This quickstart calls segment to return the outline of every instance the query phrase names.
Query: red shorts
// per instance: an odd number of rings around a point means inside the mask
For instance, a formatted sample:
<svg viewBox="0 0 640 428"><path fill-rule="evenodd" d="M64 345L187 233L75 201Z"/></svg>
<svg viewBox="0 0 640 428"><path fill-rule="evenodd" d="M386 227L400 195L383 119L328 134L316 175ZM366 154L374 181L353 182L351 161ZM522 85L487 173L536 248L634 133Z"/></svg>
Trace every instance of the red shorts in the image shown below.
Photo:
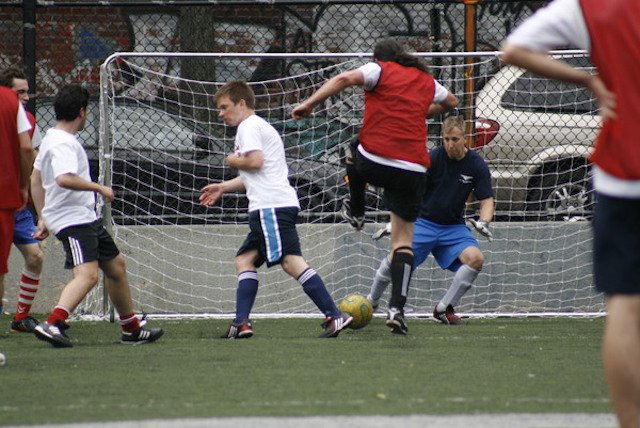
<svg viewBox="0 0 640 428"><path fill-rule="evenodd" d="M8 260L13 240L15 220L15 210L11 209L0 209L0 275L8 273Z"/></svg>

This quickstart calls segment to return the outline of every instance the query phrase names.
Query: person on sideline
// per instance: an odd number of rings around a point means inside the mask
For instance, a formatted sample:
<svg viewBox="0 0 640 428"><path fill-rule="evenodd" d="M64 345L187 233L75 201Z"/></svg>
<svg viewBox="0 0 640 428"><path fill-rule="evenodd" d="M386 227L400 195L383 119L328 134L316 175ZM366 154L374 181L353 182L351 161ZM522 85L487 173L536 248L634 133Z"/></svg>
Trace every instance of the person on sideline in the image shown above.
<svg viewBox="0 0 640 428"><path fill-rule="evenodd" d="M14 233L16 211L25 208L28 198L28 186L33 160L33 151L28 132L31 128L23 107L14 91L0 86L0 154L0 192L1 196L0 201L0 315L4 313L2 298L4 294L4 278L8 270L8 260Z"/></svg>
<svg viewBox="0 0 640 428"><path fill-rule="evenodd" d="M316 105L351 86L363 87L365 96L364 119L351 165L347 164L347 173L349 177L350 195L349 205L343 213L351 225L360 230L364 223L364 199L366 183L383 188L385 202L391 213L391 246L389 255L392 284L392 293L386 323L393 333L407 335L408 328L404 315L404 310L414 263L412 244L414 223L418 215L421 200L426 184L426 172L430 162L426 146L427 136L426 118L431 116L441 114L456 107L459 100L432 77L426 65L418 58L406 52L398 42L392 39L385 39L375 45L372 61L359 68L341 73L328 80L312 95L292 110L292 118L297 119L309 116Z"/></svg>
<svg viewBox="0 0 640 428"><path fill-rule="evenodd" d="M73 270L73 279L64 287L58 302L45 323L39 323L35 328L34 332L38 339L49 342L55 347L72 347L72 343L65 331L68 327L66 320L86 295L98 283L98 268L104 272L109 297L119 315L119 320L122 330L121 344L141 344L155 341L164 334L161 328L148 329L141 326L133 308L124 257L96 214L95 207L95 193L99 193L110 203L115 196L111 188L91 181L88 158L84 149L75 135L85 127L89 92L78 85L67 85L60 89L54 100L54 109L56 116L56 126L47 131L35 161L31 182L32 195L38 216L36 239L45 239L50 231L62 242L66 255L65 268Z"/></svg>
<svg viewBox="0 0 640 428"><path fill-rule="evenodd" d="M39 322L30 315L30 310L40 285L40 277L42 270L44 254L39 241L32 237L36 231L35 222L30 209L26 208L16 212L13 243L20 252L24 260L24 266L21 274L18 299L15 313L10 326L10 331L31 333ZM20 69L12 67L5 70L0 74L0 85L7 87L17 93L19 99L22 103L32 128L29 132L33 149L37 150L41 143L42 138L34 116L31 112L26 110L26 104L29 99L29 86L26 75Z"/></svg>
<svg viewBox="0 0 640 428"><path fill-rule="evenodd" d="M614 407L621 427L626 428L638 428L640 424L640 229L640 144L637 135L637 123L640 116L640 81L634 71L640 66L640 3L636 0L556 0L522 23L507 39L503 47L503 61L525 68L543 76L577 84L590 89L595 95L599 104L602 124L592 156L596 202L593 224L593 256L595 287L607 296L607 315L603 337L602 357L604 369ZM568 46L589 50L598 74L591 74L547 55L548 50Z"/></svg>
<svg viewBox="0 0 640 428"><path fill-rule="evenodd" d="M491 241L492 234L488 227L494 215L494 203L490 172L484 160L475 151L467 149L465 142L463 116L449 116L443 123L443 144L430 152L431 163L427 188L423 198L419 216L415 225L412 248L415 255L414 269L424 262L430 253L434 256L441 268L455 272L451 285L434 309L433 316L442 323L454 325L463 323L462 319L455 313L454 308L463 296L471 287L482 268L484 261L484 256L477 241L465 223L463 215L468 197L472 193L480 205L479 220L469 219L472 226L481 234ZM374 307L378 306L379 300L390 281L390 263L388 258L384 258L377 271L368 298ZM389 233L391 225L390 224L374 235L377 239Z"/></svg>
<svg viewBox="0 0 640 428"><path fill-rule="evenodd" d="M286 273L297 280L305 292L325 316L321 337L335 337L352 321L352 317L341 313L328 292L322 279L303 259L295 223L300 208L297 193L288 180L288 167L286 163L283 142L277 131L263 119L255 114L255 93L244 81L231 81L216 91L215 98L220 117L228 126L237 127L235 142L235 152L227 156L226 161L229 167L237 169L239 173L237 178L205 186L199 199L203 205L210 205L216 202L223 193L245 190L249 201L249 234L235 256L235 260L238 282L235 318L222 338L250 338L254 334L249 317L258 289L257 268L266 262L268 267L279 264Z"/></svg>

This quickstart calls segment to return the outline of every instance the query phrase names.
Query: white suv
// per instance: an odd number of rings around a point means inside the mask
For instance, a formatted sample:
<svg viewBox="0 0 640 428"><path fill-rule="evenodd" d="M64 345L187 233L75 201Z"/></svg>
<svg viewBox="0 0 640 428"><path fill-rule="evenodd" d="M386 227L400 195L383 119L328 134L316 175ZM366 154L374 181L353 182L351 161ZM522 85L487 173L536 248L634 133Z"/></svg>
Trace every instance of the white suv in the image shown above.
<svg viewBox="0 0 640 428"><path fill-rule="evenodd" d="M593 200L588 157L591 152L600 123L595 99L588 90L569 84L539 77L516 67L504 66L479 91L476 101L476 116L488 124L497 122L500 130L476 150L487 161L492 174L496 203L497 216L519 217L529 219L557 219L577 217L588 217L592 214ZM564 58L573 65L593 70L587 57Z"/></svg>

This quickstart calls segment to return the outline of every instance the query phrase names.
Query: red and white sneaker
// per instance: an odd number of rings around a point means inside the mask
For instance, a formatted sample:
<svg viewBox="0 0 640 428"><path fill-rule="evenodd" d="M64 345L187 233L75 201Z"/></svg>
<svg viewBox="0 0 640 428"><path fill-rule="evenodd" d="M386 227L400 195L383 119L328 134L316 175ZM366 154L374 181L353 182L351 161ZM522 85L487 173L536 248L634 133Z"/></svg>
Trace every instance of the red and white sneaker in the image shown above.
<svg viewBox="0 0 640 428"><path fill-rule="evenodd" d="M226 333L220 337L222 338L229 339L237 339L250 338L254 333L252 327L251 322L247 320L241 323L232 322L229 326Z"/></svg>
<svg viewBox="0 0 640 428"><path fill-rule="evenodd" d="M326 317L322 325L324 329L323 333L319 336L322 338L328 338L337 337L341 331L345 328L352 322L353 318L352 316L345 314L341 314L338 316Z"/></svg>
<svg viewBox="0 0 640 428"><path fill-rule="evenodd" d="M441 312L437 310L437 305L435 309L434 307L433 317L437 320L444 324L453 325L460 325L465 323L460 317L456 315L454 309L452 305L448 305L445 310L445 311Z"/></svg>

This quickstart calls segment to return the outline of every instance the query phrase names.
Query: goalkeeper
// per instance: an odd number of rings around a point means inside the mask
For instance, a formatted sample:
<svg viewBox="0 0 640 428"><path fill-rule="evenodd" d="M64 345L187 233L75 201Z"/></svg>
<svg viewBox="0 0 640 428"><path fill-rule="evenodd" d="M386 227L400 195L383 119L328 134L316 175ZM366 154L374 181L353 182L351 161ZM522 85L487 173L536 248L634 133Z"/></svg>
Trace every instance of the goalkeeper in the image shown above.
<svg viewBox="0 0 640 428"><path fill-rule="evenodd" d="M462 319L455 314L454 308L459 302L461 298L471 287L483 266L484 258L477 241L464 221L463 214L468 197L473 192L476 199L480 201L480 211L479 220L470 220L471 225L491 242L493 236L488 227L494 213L494 202L489 169L483 159L476 152L469 150L465 145L463 116L450 116L443 122L443 145L430 151L431 165L427 187L422 202L419 216L415 224L412 247L415 255L414 269L423 263L431 252L442 269L452 270L455 274L451 285L434 309L433 316L443 324L462 324ZM384 257L376 273L368 298L376 308L380 298L391 279L389 258ZM373 235L375 240L390 233L390 224Z"/></svg>

